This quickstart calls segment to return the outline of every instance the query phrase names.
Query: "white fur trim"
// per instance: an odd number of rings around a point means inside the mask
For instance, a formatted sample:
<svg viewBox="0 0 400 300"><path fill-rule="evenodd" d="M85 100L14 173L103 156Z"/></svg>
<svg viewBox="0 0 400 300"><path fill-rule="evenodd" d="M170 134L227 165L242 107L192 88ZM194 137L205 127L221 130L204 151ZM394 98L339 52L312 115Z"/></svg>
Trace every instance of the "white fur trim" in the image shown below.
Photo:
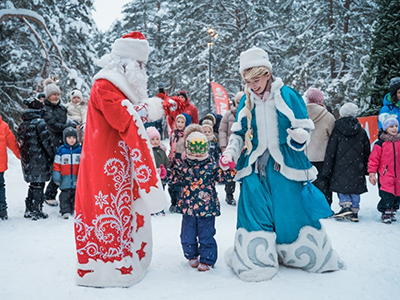
<svg viewBox="0 0 400 300"><path fill-rule="evenodd" d="M225 254L225 261L235 272L239 277L241 279L245 281L263 281L271 279L278 271L279 266L275 242L276 238L276 234L273 232L262 231L248 232L243 228L238 228L235 237L234 247L229 249Z"/></svg>
<svg viewBox="0 0 400 300"><path fill-rule="evenodd" d="M145 200L145 204L150 213L155 213L160 211L164 209L167 200L160 180L159 174L156 173L157 179L157 187L151 187L148 194L145 190L139 189L139 194L141 198ZM135 110L133 104L127 100L122 100L121 105L127 108L128 113L132 116L135 123L138 127L138 134L146 140L146 144L149 151L151 155L155 170L156 169L155 160L153 155L153 151L146 131L139 115ZM134 180L136 176L132 176L132 180Z"/></svg>
<svg viewBox="0 0 400 300"><path fill-rule="evenodd" d="M294 147L292 144L292 140L296 141L288 134L287 137L287 143L289 147L296 151L301 151L305 150L305 149L309 143L311 138L311 136L308 132L308 136L306 141L304 142L302 147L298 148Z"/></svg>
<svg viewBox="0 0 400 300"><path fill-rule="evenodd" d="M125 76L122 75L115 71L102 69L94 76L94 80L105 79L109 81L122 91L122 93L126 96L129 101L135 104L140 103L138 102L137 97L132 89Z"/></svg>
<svg viewBox="0 0 400 300"><path fill-rule="evenodd" d="M148 116L149 120L152 121L158 120L162 118L164 114L163 104L163 100L161 98L155 97L151 97L153 98L149 98L142 101L147 106Z"/></svg>
<svg viewBox="0 0 400 300"><path fill-rule="evenodd" d="M80 276L76 272L75 279L78 285L97 287L128 287L140 281L143 277L151 261L153 244L152 240L151 217L144 203L143 199L139 198L134 201L134 205L132 205L132 212L133 218L132 222L133 228L132 232L133 242L131 246L132 257L130 256L123 257L120 261L104 262L99 259L97 260L89 259L88 263L84 264L77 263L77 269L92 271ZM137 229L136 226L136 212L144 217L144 225ZM141 250L143 242L147 244L142 248L146 255L140 260L136 251ZM131 273L124 274L119 270L120 268L132 269Z"/></svg>
<svg viewBox="0 0 400 300"><path fill-rule="evenodd" d="M139 61L143 62L147 62L150 51L149 44L147 40L134 39L130 38L119 38L113 43L111 53L117 56L124 58L130 58Z"/></svg>
<svg viewBox="0 0 400 300"><path fill-rule="evenodd" d="M346 266L337 253L332 247L331 242L323 227L319 230L310 226L305 226L300 230L298 239L294 242L290 244L277 244L277 248L280 259L285 265L292 267L300 268L310 272L320 273L324 272L340 270L346 268Z"/></svg>

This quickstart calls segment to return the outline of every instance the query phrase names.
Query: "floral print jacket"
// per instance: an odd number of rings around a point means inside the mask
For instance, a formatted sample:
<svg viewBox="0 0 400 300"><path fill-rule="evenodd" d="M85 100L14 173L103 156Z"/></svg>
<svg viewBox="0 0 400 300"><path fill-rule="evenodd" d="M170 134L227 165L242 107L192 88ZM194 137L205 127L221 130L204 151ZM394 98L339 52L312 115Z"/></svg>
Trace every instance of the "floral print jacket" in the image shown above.
<svg viewBox="0 0 400 300"><path fill-rule="evenodd" d="M232 181L236 173L236 169L223 171L211 157L209 157L202 161L186 158L178 163L172 168L168 170L165 181L171 184L176 179L181 182L183 186L181 194L178 201L178 212L191 216L197 217L199 216L203 217L218 216L220 215L220 202L219 202L215 186L216 181L217 182L224 184Z"/></svg>

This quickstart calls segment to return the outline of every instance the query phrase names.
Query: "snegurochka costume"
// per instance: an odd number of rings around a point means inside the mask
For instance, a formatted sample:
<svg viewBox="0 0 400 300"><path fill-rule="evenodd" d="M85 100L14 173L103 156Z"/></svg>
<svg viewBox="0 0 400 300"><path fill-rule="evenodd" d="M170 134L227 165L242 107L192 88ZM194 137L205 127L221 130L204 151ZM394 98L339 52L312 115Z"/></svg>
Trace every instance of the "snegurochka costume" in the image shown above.
<svg viewBox="0 0 400 300"><path fill-rule="evenodd" d="M242 97L238 110L236 121L232 127L233 132L224 155L229 152L236 163L237 173L235 180L240 181L242 185L238 204L237 225L234 247L228 250L225 257L228 264L243 281L259 281L271 279L277 272L279 263L317 273L342 269L346 267L333 248L329 239L318 219L329 217L332 213L322 194L309 182L316 178L317 172L306 157L304 150L309 140L301 145L293 140L287 132L288 128L301 128L309 132L314 128L313 122L308 118L306 107L302 98L298 92L284 85L280 78L274 78L268 98L264 101L250 89L251 108L252 150L248 155L245 145L245 134L248 128L247 117L243 109L247 95Z"/></svg>

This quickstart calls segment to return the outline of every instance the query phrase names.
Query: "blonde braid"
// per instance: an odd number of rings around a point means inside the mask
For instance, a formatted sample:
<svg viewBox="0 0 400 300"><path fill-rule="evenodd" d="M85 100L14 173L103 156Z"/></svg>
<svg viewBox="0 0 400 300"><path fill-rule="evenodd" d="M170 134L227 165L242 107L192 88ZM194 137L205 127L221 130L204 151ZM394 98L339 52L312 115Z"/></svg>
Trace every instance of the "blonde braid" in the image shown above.
<svg viewBox="0 0 400 300"><path fill-rule="evenodd" d="M243 109L247 119L247 130L245 134L245 145L247 149L247 154L250 154L252 150L251 135L252 130L251 129L251 122L252 118L251 109L251 102L250 93L248 88L246 84L245 89L246 99L244 108Z"/></svg>

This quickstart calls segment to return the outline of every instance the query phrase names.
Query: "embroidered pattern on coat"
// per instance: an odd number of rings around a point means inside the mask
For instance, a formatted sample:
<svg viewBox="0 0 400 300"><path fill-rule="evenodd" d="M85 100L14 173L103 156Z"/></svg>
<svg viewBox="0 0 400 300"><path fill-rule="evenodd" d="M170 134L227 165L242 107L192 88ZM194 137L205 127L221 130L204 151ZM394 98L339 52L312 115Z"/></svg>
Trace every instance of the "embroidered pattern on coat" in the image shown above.
<svg viewBox="0 0 400 300"><path fill-rule="evenodd" d="M131 177L132 161L141 163L141 151L138 149L134 149L129 152L129 147L122 140L118 144L125 161L115 158L108 159L104 165L104 175L111 176L114 183L114 191L108 194L104 194L101 190L94 197L96 208L96 212L100 212L92 219L92 224L86 224L81 215L76 216L75 221L76 232L77 232L76 238L83 246L77 250L78 254L87 258L98 259L105 261L111 261L128 256L132 256L131 246L133 242L132 235L132 222L133 216L131 210L132 201L131 198ZM151 172L150 168L143 164L136 167L136 179L142 182L146 182L150 179Z"/></svg>

